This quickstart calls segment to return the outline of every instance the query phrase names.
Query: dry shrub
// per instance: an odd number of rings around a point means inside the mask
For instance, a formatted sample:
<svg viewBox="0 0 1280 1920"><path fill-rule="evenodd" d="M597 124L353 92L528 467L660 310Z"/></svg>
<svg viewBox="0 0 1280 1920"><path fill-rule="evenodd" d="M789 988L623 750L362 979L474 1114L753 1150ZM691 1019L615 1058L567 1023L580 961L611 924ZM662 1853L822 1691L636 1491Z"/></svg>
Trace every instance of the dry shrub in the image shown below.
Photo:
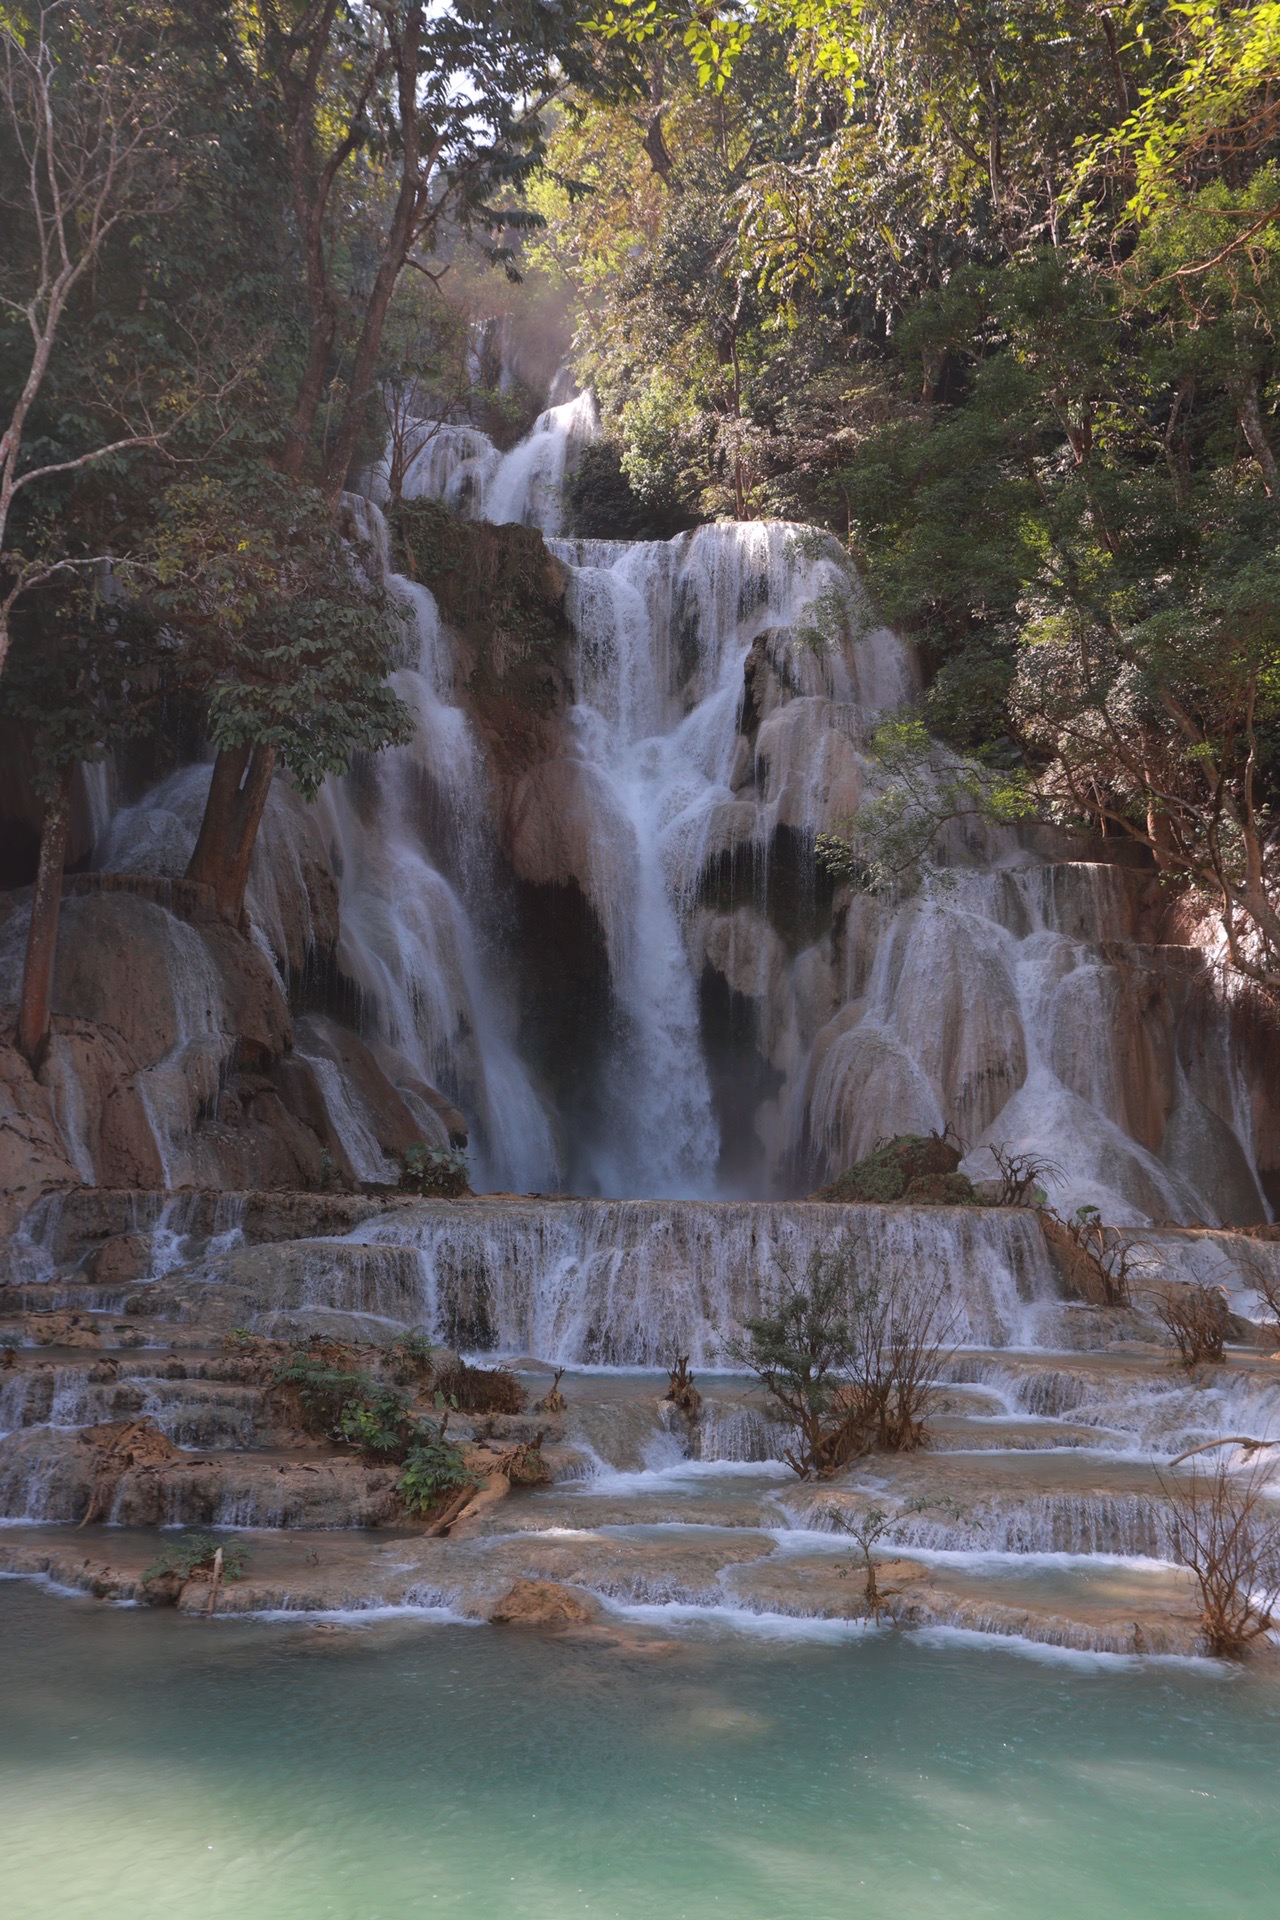
<svg viewBox="0 0 1280 1920"><path fill-rule="evenodd" d="M1141 1242L1121 1229L1104 1225L1094 1207L1081 1207L1068 1221L1047 1209L1040 1211L1041 1226L1051 1251L1070 1287L1088 1304L1110 1307L1126 1307L1132 1304L1132 1285L1135 1273L1143 1267L1145 1250Z"/></svg>
<svg viewBox="0 0 1280 1920"><path fill-rule="evenodd" d="M485 1369L471 1366L460 1360L434 1375L432 1390L460 1412L488 1414L518 1414L524 1409L525 1393L515 1375L505 1369Z"/></svg>
<svg viewBox="0 0 1280 1920"><path fill-rule="evenodd" d="M1271 1316L1270 1320L1257 1327L1256 1336L1259 1345L1273 1353L1280 1352L1280 1278L1260 1258L1247 1253L1241 1263L1248 1275L1250 1285L1259 1294Z"/></svg>
<svg viewBox="0 0 1280 1920"><path fill-rule="evenodd" d="M556 1369L552 1386L545 1395L535 1403L535 1411L557 1414L563 1413L567 1407L567 1400L560 1387L560 1382L566 1369L562 1367Z"/></svg>
<svg viewBox="0 0 1280 1920"><path fill-rule="evenodd" d="M1181 1364L1189 1367L1208 1362L1223 1362L1226 1339L1231 1330L1231 1317L1224 1291L1218 1287L1210 1287L1197 1280L1170 1288L1155 1298L1155 1313L1178 1349Z"/></svg>
<svg viewBox="0 0 1280 1920"><path fill-rule="evenodd" d="M1161 1483L1170 1504L1176 1557L1192 1572L1199 1590L1201 1635L1205 1651L1213 1656L1237 1661L1273 1626L1280 1603L1280 1514L1267 1496L1275 1470L1275 1461L1258 1464L1245 1476L1234 1475L1227 1460L1219 1460L1211 1470L1196 1468L1184 1481L1162 1476Z"/></svg>
<svg viewBox="0 0 1280 1920"><path fill-rule="evenodd" d="M676 1354L668 1370L668 1387L664 1398L674 1404L687 1421L693 1421L698 1418L701 1406L701 1396L695 1384L689 1365L690 1355Z"/></svg>
<svg viewBox="0 0 1280 1920"><path fill-rule="evenodd" d="M736 1353L767 1389L780 1415L796 1429L796 1444L782 1455L801 1478L829 1476L871 1450L906 1451L922 1446L932 1385L947 1354L951 1326L938 1292L913 1289L902 1272L859 1278L855 1246L846 1239L830 1252L813 1255L802 1286L785 1286L763 1314L747 1322L747 1337Z"/></svg>
<svg viewBox="0 0 1280 1920"><path fill-rule="evenodd" d="M989 1149L998 1169L1001 1185L994 1204L1006 1207L1042 1206L1046 1200L1045 1181L1052 1179L1063 1179L1063 1171L1056 1164L1029 1153L1018 1153L1005 1146L992 1143Z"/></svg>

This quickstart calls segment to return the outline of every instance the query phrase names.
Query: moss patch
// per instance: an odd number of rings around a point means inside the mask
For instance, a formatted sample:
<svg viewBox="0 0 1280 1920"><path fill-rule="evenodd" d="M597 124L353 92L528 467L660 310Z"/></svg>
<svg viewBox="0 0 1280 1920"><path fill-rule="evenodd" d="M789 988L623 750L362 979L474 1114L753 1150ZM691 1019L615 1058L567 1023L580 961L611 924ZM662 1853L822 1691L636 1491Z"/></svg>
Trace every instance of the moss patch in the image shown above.
<svg viewBox="0 0 1280 1920"><path fill-rule="evenodd" d="M432 590L445 623L465 634L474 644L482 666L497 652L553 653L570 634L563 604L569 577L535 528L462 520L434 501L401 502L392 515L393 565Z"/></svg>
<svg viewBox="0 0 1280 1920"><path fill-rule="evenodd" d="M902 1135L881 1144L868 1155L812 1196L816 1200L849 1203L936 1205L976 1204L978 1197L969 1179L957 1171L961 1155L958 1146L937 1133L928 1135Z"/></svg>

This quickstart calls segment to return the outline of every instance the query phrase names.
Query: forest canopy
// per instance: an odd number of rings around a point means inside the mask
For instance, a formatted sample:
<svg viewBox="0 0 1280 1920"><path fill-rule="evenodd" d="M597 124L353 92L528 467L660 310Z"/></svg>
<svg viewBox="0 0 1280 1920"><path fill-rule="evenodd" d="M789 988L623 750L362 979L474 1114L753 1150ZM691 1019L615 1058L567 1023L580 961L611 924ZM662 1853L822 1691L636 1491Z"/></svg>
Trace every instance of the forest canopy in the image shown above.
<svg viewBox="0 0 1280 1920"><path fill-rule="evenodd" d="M632 517L784 516L824 524L846 539L880 613L917 644L925 671L922 723L889 729L889 756L901 768L909 739L926 762L896 788L908 812L928 780L968 811L982 782L949 777L934 740L989 769L997 807L1137 841L1168 880L1214 914L1230 963L1273 995L1280 987L1274 806L1280 742L1275 425L1280 225L1280 6L1211 0L765 0L704 10L650 0L616 0L598 19L606 43L626 46L633 65L630 95L566 112L549 148L558 169L592 183L582 198L539 178L532 193L548 224L533 244L573 282L581 301L578 364L601 396L608 434L591 459L621 476ZM883 870L885 813L863 826L827 854L848 878ZM919 855L921 838L897 820L887 845Z"/></svg>
<svg viewBox="0 0 1280 1920"><path fill-rule="evenodd" d="M385 449L395 474L406 395L501 434L528 423L521 399L480 390L476 326L511 301L546 300L572 312L574 374L597 395L603 426L569 489L580 533L659 538L712 517L779 517L820 524L845 540L880 612L919 648L923 701L891 734L905 794L965 756L962 796L1129 840L1218 927L1230 964L1270 993L1280 992L1280 900L1274 817L1280 725L1276 426L1280 141L1280 4L1204 0L747 0L706 9L652 0L453 0L203 0L0 6L0 188L8 237L0 275L0 701L22 732L55 823L71 765L131 740L202 742L218 756L193 873L236 912L268 784L284 768L303 789L399 736L405 719L385 684L397 623L346 554L357 531L342 492ZM851 879L872 871L856 826L828 855Z"/></svg>

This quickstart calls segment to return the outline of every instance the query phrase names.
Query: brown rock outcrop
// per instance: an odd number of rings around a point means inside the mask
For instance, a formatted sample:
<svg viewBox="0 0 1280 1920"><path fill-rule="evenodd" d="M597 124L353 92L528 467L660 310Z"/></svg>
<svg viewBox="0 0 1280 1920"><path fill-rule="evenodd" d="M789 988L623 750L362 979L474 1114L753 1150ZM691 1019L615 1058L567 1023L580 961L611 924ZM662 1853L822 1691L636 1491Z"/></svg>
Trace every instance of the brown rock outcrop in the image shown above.
<svg viewBox="0 0 1280 1920"><path fill-rule="evenodd" d="M598 1609L578 1592L553 1582L537 1580L518 1580L490 1614L492 1624L550 1627L586 1624L597 1619Z"/></svg>

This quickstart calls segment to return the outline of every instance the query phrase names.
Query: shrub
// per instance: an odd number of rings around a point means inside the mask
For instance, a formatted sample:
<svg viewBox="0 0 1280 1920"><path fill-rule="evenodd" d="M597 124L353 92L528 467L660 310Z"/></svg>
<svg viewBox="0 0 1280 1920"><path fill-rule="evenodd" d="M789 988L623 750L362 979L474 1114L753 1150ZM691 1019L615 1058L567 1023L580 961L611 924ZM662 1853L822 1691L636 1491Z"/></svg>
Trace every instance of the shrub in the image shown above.
<svg viewBox="0 0 1280 1920"><path fill-rule="evenodd" d="M407 1444L407 1400L404 1391L349 1367L335 1364L324 1353L293 1349L275 1373L271 1387L291 1404L303 1428L314 1437L339 1441L383 1457L398 1452Z"/></svg>
<svg viewBox="0 0 1280 1920"><path fill-rule="evenodd" d="M927 1135L906 1134L878 1143L872 1152L812 1196L819 1200L850 1203L892 1203L908 1199L908 1187L921 1182L913 1198L916 1204L954 1204L957 1198L972 1201L977 1197L966 1177L957 1174L962 1150L945 1134L934 1133ZM934 1199L930 1184L938 1176L954 1176L959 1184L948 1187L944 1199Z"/></svg>
<svg viewBox="0 0 1280 1920"><path fill-rule="evenodd" d="M1018 1153L1002 1145L992 1144L989 1149L998 1169L1001 1185L995 1204L1008 1207L1043 1206L1048 1198L1043 1184L1047 1179L1064 1177L1061 1169L1056 1164L1029 1153Z"/></svg>
<svg viewBox="0 0 1280 1920"><path fill-rule="evenodd" d="M364 1452L383 1457L402 1452L405 1445L405 1421L406 1405L403 1393L398 1388L368 1383L347 1400L341 1409L336 1426L336 1436Z"/></svg>
<svg viewBox="0 0 1280 1920"><path fill-rule="evenodd" d="M1224 1458L1210 1471L1194 1470L1186 1480L1161 1479L1170 1504L1176 1557L1192 1572L1199 1592L1201 1637L1205 1651L1213 1656L1238 1661L1275 1623L1280 1604L1280 1518L1266 1499L1275 1464L1261 1464L1239 1479Z"/></svg>
<svg viewBox="0 0 1280 1920"><path fill-rule="evenodd" d="M216 1552L222 1550L222 1578L229 1581L241 1578L247 1559L247 1550L243 1542L234 1536L222 1538L204 1532L192 1532L166 1545L142 1575L143 1590L167 1588L176 1599L176 1590L198 1573L213 1571Z"/></svg>
<svg viewBox="0 0 1280 1920"><path fill-rule="evenodd" d="M468 1162L464 1152L455 1148L429 1147L419 1142L410 1146L406 1153L400 1183L401 1189L428 1197L460 1197L470 1192Z"/></svg>
<svg viewBox="0 0 1280 1920"><path fill-rule="evenodd" d="M1190 1367L1206 1362L1223 1362L1226 1338L1231 1329L1231 1318L1224 1291L1194 1281L1168 1290L1156 1298L1156 1314L1177 1347L1181 1364Z"/></svg>
<svg viewBox="0 0 1280 1920"><path fill-rule="evenodd" d="M304 1349L292 1349L278 1366L272 1380L272 1390L292 1404L302 1426L316 1438L331 1437L337 1428L344 1406L371 1382L367 1376L351 1368L334 1364L324 1356Z"/></svg>
<svg viewBox="0 0 1280 1920"><path fill-rule="evenodd" d="M1041 1224L1052 1247L1057 1240L1075 1288L1091 1304L1121 1308L1131 1304L1133 1275L1143 1256L1142 1243L1119 1229L1103 1225L1097 1206L1081 1206L1067 1221L1046 1209L1041 1216Z"/></svg>
<svg viewBox="0 0 1280 1920"><path fill-rule="evenodd" d="M566 1398L560 1388L560 1382L566 1369L561 1367L556 1369L552 1386L535 1404L535 1410L553 1414L563 1413L567 1406Z"/></svg>
<svg viewBox="0 0 1280 1920"><path fill-rule="evenodd" d="M406 1457L403 1471L397 1482L397 1490L407 1511L420 1517L425 1516L446 1496L470 1485L479 1485L478 1477L466 1467L461 1449L447 1437L445 1427L422 1423Z"/></svg>
<svg viewBox="0 0 1280 1920"><path fill-rule="evenodd" d="M461 1360L437 1373L434 1382L435 1391L443 1403L467 1413L517 1414L524 1409L525 1393L515 1375L504 1369L484 1369L470 1366Z"/></svg>
<svg viewBox="0 0 1280 1920"><path fill-rule="evenodd" d="M763 1314L747 1322L746 1342L736 1350L771 1396L779 1413L796 1428L796 1444L782 1456L800 1477L827 1477L870 1450L909 1451L925 1442L924 1418L949 1331L938 1295L912 1290L901 1274L858 1278L854 1248L846 1240L830 1252L814 1253L801 1286L786 1287Z"/></svg>
<svg viewBox="0 0 1280 1920"><path fill-rule="evenodd" d="M668 1387L664 1398L673 1403L687 1420L694 1421L700 1416L701 1398L689 1366L689 1355L676 1353L668 1370Z"/></svg>
<svg viewBox="0 0 1280 1920"><path fill-rule="evenodd" d="M403 1386L429 1382L432 1376L434 1347L429 1335L423 1328L414 1328L397 1335L391 1343L389 1350L389 1362L394 1379Z"/></svg>

